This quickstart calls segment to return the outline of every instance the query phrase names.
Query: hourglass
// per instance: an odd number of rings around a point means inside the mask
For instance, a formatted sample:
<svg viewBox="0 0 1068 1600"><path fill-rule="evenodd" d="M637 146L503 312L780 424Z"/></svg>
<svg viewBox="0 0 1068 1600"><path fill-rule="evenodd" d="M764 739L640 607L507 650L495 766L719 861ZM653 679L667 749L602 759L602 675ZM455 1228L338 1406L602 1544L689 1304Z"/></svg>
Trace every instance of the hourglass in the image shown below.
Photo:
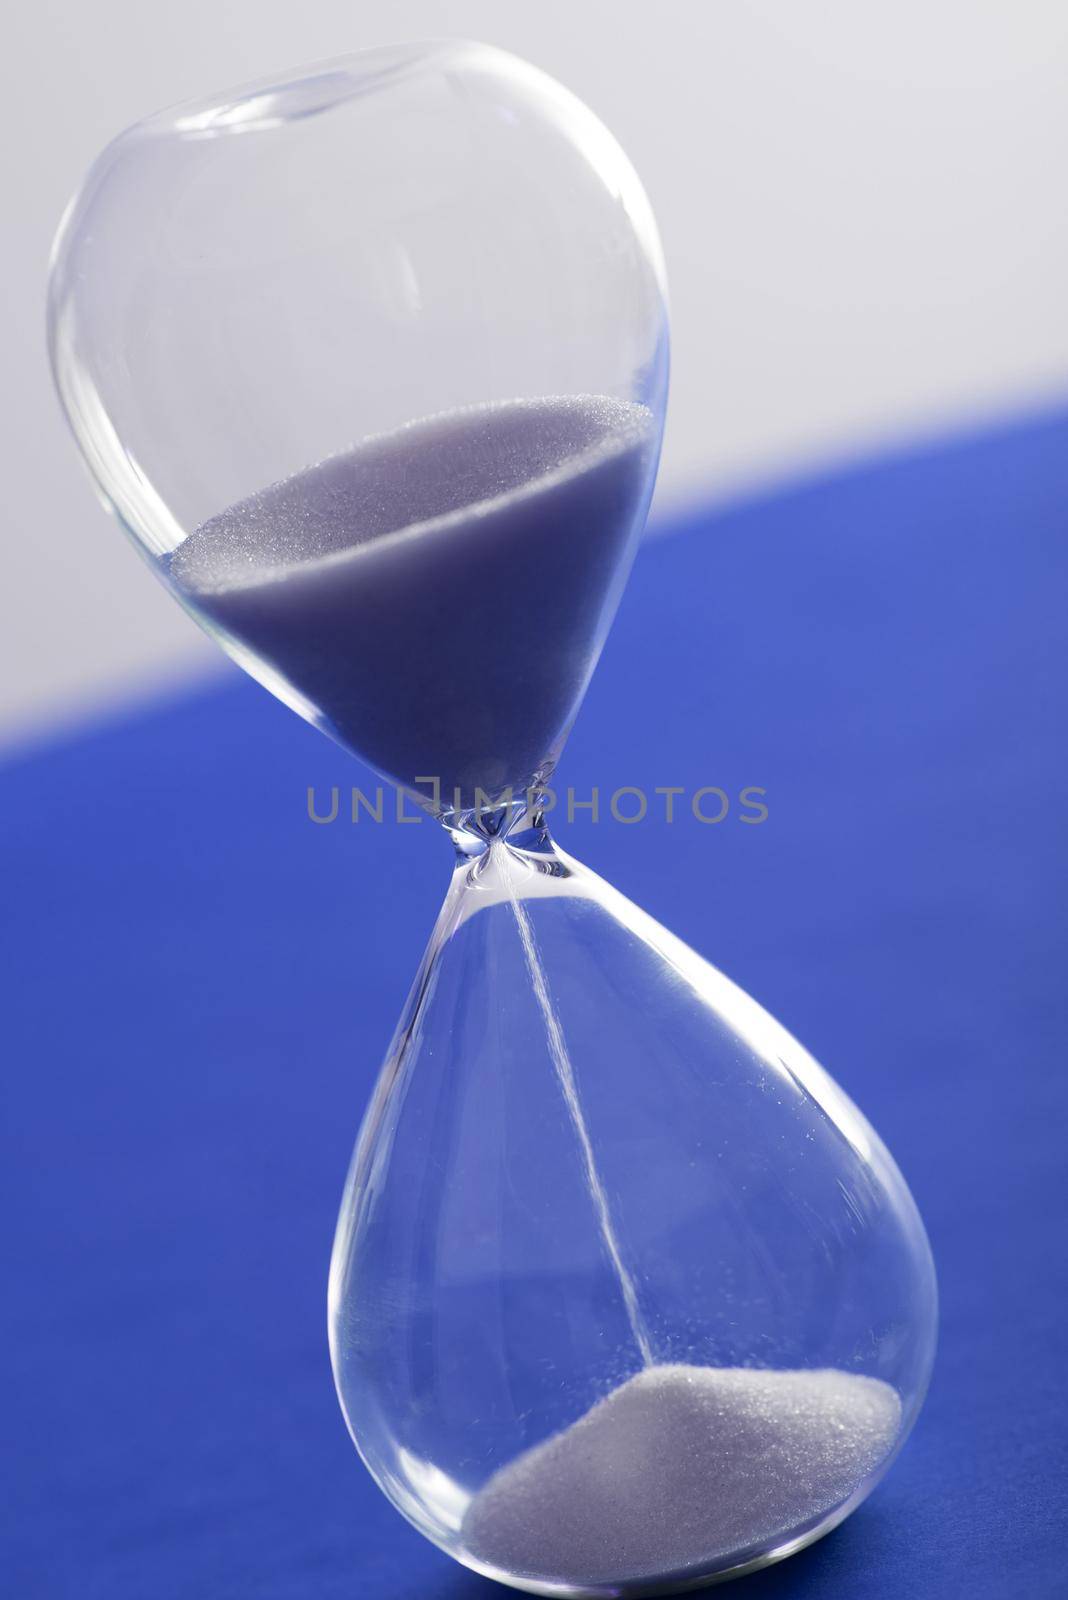
<svg viewBox="0 0 1068 1600"><path fill-rule="evenodd" d="M554 844L546 824L545 790L597 659L640 535L655 475L666 395L668 342L662 260L649 204L619 145L585 107L541 72L493 48L443 42L367 53L145 120L104 151L62 224L51 273L50 330L55 379L77 439L108 505L179 601L255 678L439 817L455 846L452 883L362 1126L342 1202L329 1282L329 1338L339 1398L358 1451L387 1496L426 1536L473 1569L537 1594L648 1594L744 1571L795 1551L842 1521L884 1472L912 1425L927 1383L935 1335L934 1274L921 1220L893 1160L855 1107L789 1035L729 981Z"/></svg>

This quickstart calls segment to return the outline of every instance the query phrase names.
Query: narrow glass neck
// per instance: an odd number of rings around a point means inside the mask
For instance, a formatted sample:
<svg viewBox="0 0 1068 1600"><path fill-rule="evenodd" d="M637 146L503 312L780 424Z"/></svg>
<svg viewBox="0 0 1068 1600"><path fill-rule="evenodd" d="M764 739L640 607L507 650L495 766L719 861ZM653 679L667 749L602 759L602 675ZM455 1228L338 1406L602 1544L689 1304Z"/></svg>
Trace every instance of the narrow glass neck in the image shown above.
<svg viewBox="0 0 1068 1600"><path fill-rule="evenodd" d="M540 794L533 790L514 798L510 797L486 807L476 807L440 819L453 841L458 855L463 859L479 858L495 842L506 842L512 847L525 853L552 854L554 847L547 828Z"/></svg>

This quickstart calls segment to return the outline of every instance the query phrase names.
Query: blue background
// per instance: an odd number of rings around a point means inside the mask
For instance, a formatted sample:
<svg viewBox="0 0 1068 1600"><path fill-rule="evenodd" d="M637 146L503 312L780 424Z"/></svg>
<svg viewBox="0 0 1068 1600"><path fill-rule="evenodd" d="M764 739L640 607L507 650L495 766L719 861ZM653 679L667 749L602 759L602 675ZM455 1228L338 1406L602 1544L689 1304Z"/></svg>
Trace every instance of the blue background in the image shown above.
<svg viewBox="0 0 1068 1600"><path fill-rule="evenodd" d="M767 788L766 824L694 822L557 826L561 841L748 988L814 1051L868 1113L897 1156L928 1223L943 1294L942 1340L932 1391L911 1442L882 1487L836 1534L781 1566L740 1582L745 1599L1068 1595L1064 1349L1066 1286L1064 875L1068 413L859 468L724 512L693 511L673 538L647 544L561 769L560 784ZM2 1147L2 1365L5 1381L0 1588L15 1600L296 1600L487 1600L505 1592L457 1567L414 1533L378 1494L348 1442L333 1395L325 1340L325 1281L336 1206L359 1116L446 885L450 852L435 826L311 825L305 791L375 781L253 685L238 679L11 762L0 779L4 939L0 1025L7 1062Z"/></svg>

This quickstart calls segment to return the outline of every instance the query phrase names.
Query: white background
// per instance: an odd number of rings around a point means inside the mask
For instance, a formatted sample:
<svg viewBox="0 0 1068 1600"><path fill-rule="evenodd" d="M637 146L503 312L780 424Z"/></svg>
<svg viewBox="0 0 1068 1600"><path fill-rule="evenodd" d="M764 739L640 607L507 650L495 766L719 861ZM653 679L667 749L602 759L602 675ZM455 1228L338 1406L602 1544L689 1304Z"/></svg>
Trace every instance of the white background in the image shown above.
<svg viewBox="0 0 1068 1600"><path fill-rule="evenodd" d="M0 739L14 740L214 665L215 652L139 563L93 498L51 393L43 342L43 288L50 240L65 202L101 145L130 121L177 100L371 44L446 34L481 38L524 54L586 99L618 135L644 179L660 221L671 281L675 343L672 403L658 507L710 494L721 498L897 440L1068 396L1068 5L1055 0L646 0L418 0L394 6L351 0L32 0L7 19L3 57L4 182L0 372L5 493L3 583L0 589Z"/></svg>

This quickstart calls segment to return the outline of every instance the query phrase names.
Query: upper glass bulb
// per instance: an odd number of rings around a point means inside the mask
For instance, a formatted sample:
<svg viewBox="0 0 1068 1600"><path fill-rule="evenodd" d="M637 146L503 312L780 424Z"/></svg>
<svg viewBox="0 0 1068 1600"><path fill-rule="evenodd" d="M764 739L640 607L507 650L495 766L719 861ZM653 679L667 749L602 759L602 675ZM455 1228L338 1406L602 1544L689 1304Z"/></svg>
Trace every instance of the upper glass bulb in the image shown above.
<svg viewBox="0 0 1068 1600"><path fill-rule="evenodd" d="M649 205L618 143L578 100L538 70L489 46L448 41L373 51L147 119L111 143L91 170L57 237L50 291L50 337L56 382L77 438L106 499L179 599L242 665L294 708L445 815L547 778L579 705L623 586L655 478L666 392L668 341L661 254Z"/></svg>

